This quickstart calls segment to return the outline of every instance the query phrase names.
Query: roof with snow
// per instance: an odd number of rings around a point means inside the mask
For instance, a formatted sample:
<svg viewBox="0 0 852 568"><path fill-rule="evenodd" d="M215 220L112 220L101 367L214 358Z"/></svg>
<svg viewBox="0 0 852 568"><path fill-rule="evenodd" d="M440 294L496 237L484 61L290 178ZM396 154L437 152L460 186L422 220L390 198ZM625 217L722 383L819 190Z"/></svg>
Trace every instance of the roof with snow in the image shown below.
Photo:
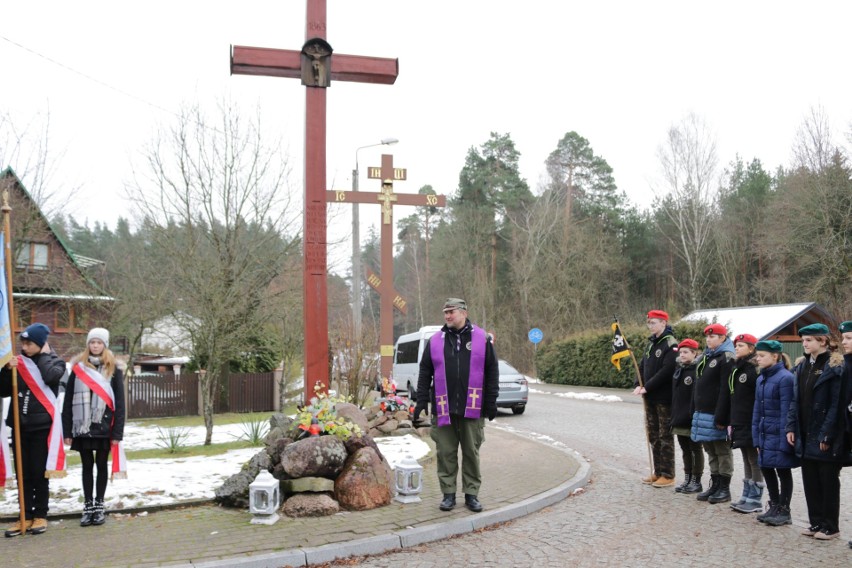
<svg viewBox="0 0 852 568"><path fill-rule="evenodd" d="M814 323L824 323L833 329L837 327L835 320L823 307L815 302L805 303L736 307L701 310L691 312L682 319L686 321L704 321L723 324L728 328L731 337L744 333L749 333L760 339L777 339L794 338L798 340L798 328Z"/></svg>

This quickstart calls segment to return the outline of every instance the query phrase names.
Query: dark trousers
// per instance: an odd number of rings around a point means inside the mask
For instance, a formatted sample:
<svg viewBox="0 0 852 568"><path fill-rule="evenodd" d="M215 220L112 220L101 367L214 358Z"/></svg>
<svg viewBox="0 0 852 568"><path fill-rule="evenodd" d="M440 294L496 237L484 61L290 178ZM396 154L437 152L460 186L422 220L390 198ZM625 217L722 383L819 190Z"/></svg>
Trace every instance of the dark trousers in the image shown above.
<svg viewBox="0 0 852 568"><path fill-rule="evenodd" d="M788 468L760 468L764 478L769 496L769 500L774 503L789 507L792 497L793 487L792 470Z"/></svg>
<svg viewBox="0 0 852 568"><path fill-rule="evenodd" d="M645 401L646 426L654 464L654 474L659 477L673 478L675 470L674 441L671 432L671 406L665 404L649 403Z"/></svg>
<svg viewBox="0 0 852 568"><path fill-rule="evenodd" d="M684 473L688 475L694 475L700 479L704 470L704 454L701 443L693 441L689 435L678 435L677 438L682 454Z"/></svg>
<svg viewBox="0 0 852 568"><path fill-rule="evenodd" d="M84 497L87 502L91 502L92 498L94 482L94 466L97 465L97 479L96 496L98 500L103 501L105 496L109 475L108 459L110 454L109 450L88 450L84 449L79 451L81 460Z"/></svg>
<svg viewBox="0 0 852 568"><path fill-rule="evenodd" d="M49 430L41 430L41 431L21 433L21 443L22 447L20 452L23 472L24 499L25 515L26 519L41 518L46 518L48 511L49 489L49 481L45 476L48 449L47 442Z"/></svg>
<svg viewBox="0 0 852 568"><path fill-rule="evenodd" d="M807 505L809 519L811 526L819 526L831 532L837 532L839 528L840 488L840 480L839 476L841 467L839 463L805 459L801 459L801 466L803 486Z"/></svg>

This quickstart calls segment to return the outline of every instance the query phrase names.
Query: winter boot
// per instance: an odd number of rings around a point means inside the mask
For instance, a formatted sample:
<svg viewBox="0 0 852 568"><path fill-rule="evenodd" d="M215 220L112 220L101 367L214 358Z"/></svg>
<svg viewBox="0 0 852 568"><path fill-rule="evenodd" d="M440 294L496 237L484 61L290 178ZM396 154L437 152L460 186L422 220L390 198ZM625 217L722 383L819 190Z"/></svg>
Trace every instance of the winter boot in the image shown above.
<svg viewBox="0 0 852 568"><path fill-rule="evenodd" d="M675 493L682 493L685 487L686 487L691 483L692 477L692 473L685 473L685 477L683 482L679 485L674 488Z"/></svg>
<svg viewBox="0 0 852 568"><path fill-rule="evenodd" d="M731 477L722 475L721 474L719 487L717 491L708 497L707 501L712 504L714 504L731 501L730 486Z"/></svg>
<svg viewBox="0 0 852 568"><path fill-rule="evenodd" d="M749 479L743 479L743 490L740 499L736 502L731 502L730 507L736 510L740 510L738 508L746 503L749 495L751 491L751 485L752 481Z"/></svg>
<svg viewBox="0 0 852 568"><path fill-rule="evenodd" d="M687 494L692 494L699 493L703 491L703 487L701 481L702 474L701 473L697 474L693 474L691 478L690 484L685 487L682 491L682 493Z"/></svg>
<svg viewBox="0 0 852 568"><path fill-rule="evenodd" d="M752 481L751 491L745 504L737 509L744 513L750 513L762 511L762 499L765 483Z"/></svg>
<svg viewBox="0 0 852 568"><path fill-rule="evenodd" d="M87 500L84 505L83 513L80 522L80 526L84 527L92 525L92 519L94 511L93 504L92 500Z"/></svg>
<svg viewBox="0 0 852 568"><path fill-rule="evenodd" d="M719 488L721 482L719 474L711 474L711 483L707 490L700 493L696 496L697 500L702 501L708 501L709 497L717 492Z"/></svg>
<svg viewBox="0 0 852 568"><path fill-rule="evenodd" d="M765 523L766 519L776 514L775 510L779 504L770 500L766 504L765 512L761 514L756 516L756 520L760 522Z"/></svg>
<svg viewBox="0 0 852 568"><path fill-rule="evenodd" d="M773 526L780 526L793 523L792 522L789 506L779 505L775 509L776 513L772 516L766 517L763 522L768 525Z"/></svg>
<svg viewBox="0 0 852 568"><path fill-rule="evenodd" d="M96 499L93 506L93 510L91 520L91 524L97 526L101 525L105 523L106 519L104 511L104 503L103 499Z"/></svg>

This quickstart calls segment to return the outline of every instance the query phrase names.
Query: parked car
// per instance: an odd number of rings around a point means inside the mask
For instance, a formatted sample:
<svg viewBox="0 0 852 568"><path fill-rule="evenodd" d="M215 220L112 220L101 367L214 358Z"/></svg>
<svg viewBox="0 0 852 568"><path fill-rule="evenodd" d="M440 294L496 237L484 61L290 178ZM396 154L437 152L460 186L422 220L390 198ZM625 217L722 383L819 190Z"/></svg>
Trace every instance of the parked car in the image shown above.
<svg viewBox="0 0 852 568"><path fill-rule="evenodd" d="M398 338L395 345L392 372L392 378L396 382L398 390L405 390L413 398L416 392L419 373L419 364L427 342L432 335L440 330L442 326L423 326L416 332L403 335Z"/></svg>
<svg viewBox="0 0 852 568"><path fill-rule="evenodd" d="M528 399L528 395L529 391L527 378L516 369L504 360L498 360L499 378L499 392L497 400L497 404L498 408L511 408L513 413L517 415L524 413Z"/></svg>

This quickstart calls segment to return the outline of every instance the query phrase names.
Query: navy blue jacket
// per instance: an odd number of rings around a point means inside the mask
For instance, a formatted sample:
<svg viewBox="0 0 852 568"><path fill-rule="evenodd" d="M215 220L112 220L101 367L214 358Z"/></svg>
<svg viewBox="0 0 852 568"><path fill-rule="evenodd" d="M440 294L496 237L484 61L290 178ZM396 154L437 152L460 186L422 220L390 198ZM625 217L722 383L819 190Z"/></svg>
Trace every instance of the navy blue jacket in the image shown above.
<svg viewBox="0 0 852 568"><path fill-rule="evenodd" d="M759 448L759 466L770 468L791 468L798 467L799 461L795 454L794 447L787 442L785 427L788 413L794 398L794 375L784 367L783 362L779 362L763 371L757 378L752 423L752 436L755 446Z"/></svg>
<svg viewBox="0 0 852 568"><path fill-rule="evenodd" d="M690 428L692 423L692 399L696 373L696 367L695 362L688 365L683 365L678 362L672 381L672 393L671 426Z"/></svg>
<svg viewBox="0 0 852 568"><path fill-rule="evenodd" d="M786 431L795 433L795 447L796 455L804 459L834 462L842 462L846 460L845 411L841 400L842 386L842 358L833 352L824 365L813 386L812 403L810 410L810 420L806 430L806 439L803 441L801 418L802 410L799 405L799 382L804 379L803 375L806 366L804 358L793 370L795 380L794 387L794 398L788 413ZM819 450L821 441L831 445L827 451Z"/></svg>

